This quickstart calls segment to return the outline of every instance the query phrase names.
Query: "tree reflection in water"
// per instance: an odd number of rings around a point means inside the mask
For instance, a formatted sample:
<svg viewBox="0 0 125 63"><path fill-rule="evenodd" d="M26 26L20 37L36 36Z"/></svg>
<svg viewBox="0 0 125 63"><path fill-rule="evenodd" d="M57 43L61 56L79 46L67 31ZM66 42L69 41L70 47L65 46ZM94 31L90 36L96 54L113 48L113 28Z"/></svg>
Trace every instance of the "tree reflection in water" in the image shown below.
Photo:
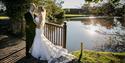
<svg viewBox="0 0 125 63"><path fill-rule="evenodd" d="M81 21L85 26L86 24L88 28L86 29L89 29L92 33L93 31L99 34L102 34L107 36L106 39L108 39L108 42L103 45L99 46L97 46L96 50L106 51L119 52L125 52L125 34L124 30L125 32L125 27L123 26L122 25L118 19L114 17L114 19L109 18L105 19L85 19L82 21Z"/></svg>

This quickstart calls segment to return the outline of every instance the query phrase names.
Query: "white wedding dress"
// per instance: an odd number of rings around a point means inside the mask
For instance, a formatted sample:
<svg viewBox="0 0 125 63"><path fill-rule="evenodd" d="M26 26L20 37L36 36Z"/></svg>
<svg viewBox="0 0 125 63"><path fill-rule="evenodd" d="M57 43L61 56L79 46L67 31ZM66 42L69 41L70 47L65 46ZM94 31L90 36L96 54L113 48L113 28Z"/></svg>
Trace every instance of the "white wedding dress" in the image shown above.
<svg viewBox="0 0 125 63"><path fill-rule="evenodd" d="M66 62L70 61L76 57L68 53L67 49L65 49L60 46L55 45L45 37L43 33L44 33L44 27L45 21L46 20L42 21L43 27L41 27L41 29L36 28L35 33L36 33L35 36L34 41L31 48L29 52L30 52L32 56L38 59L43 60L48 60L48 63L68 63ZM39 23L39 19L37 16L35 19L37 23ZM59 59L62 57L64 59Z"/></svg>

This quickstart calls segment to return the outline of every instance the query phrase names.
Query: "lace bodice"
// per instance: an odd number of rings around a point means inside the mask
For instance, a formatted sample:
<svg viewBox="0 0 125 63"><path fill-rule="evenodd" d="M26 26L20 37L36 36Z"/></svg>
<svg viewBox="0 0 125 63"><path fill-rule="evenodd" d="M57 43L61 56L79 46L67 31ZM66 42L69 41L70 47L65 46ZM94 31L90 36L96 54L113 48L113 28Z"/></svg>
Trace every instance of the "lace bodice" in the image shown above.
<svg viewBox="0 0 125 63"><path fill-rule="evenodd" d="M35 23L37 26L40 22L39 17L36 17L35 20L36 21ZM42 20L41 25L42 25L41 28L43 29L45 22L45 20Z"/></svg>

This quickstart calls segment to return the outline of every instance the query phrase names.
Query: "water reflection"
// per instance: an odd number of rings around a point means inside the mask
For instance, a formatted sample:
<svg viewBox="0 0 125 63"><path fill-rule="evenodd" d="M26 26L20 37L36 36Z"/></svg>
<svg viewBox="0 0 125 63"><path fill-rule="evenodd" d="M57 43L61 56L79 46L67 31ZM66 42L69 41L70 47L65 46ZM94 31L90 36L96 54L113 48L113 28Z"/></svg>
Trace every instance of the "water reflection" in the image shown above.
<svg viewBox="0 0 125 63"><path fill-rule="evenodd" d="M125 43L125 26L124 28L118 19L121 19L116 17L112 18L96 18L92 17L94 18L85 18L81 20L76 20L70 19L72 20L67 21L68 29L68 44L67 46L70 51L72 51L80 49L80 42L83 42L85 50L86 49L94 50L103 51L108 51L119 52L123 52L125 51L124 47ZM74 45L71 45L72 44Z"/></svg>
<svg viewBox="0 0 125 63"><path fill-rule="evenodd" d="M86 28L88 32L88 33L93 35L96 34L96 31L98 28L92 24L88 26L85 26L88 28Z"/></svg>
<svg viewBox="0 0 125 63"><path fill-rule="evenodd" d="M115 35L116 33L125 34L123 33L124 29L124 28L119 21L115 18L114 19L110 20L112 19L106 20L108 19L87 19L83 21L80 22L84 24L82 25L86 25L86 27L92 31L94 31L101 34L110 35Z"/></svg>

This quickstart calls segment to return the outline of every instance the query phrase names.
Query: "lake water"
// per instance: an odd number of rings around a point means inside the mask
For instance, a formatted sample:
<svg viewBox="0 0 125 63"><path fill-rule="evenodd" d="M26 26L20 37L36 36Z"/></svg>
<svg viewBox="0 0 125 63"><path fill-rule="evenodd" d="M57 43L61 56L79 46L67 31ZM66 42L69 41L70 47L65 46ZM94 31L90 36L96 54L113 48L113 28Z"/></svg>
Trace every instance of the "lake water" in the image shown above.
<svg viewBox="0 0 125 63"><path fill-rule="evenodd" d="M85 50L86 49L90 50L103 51L110 51L119 52L123 51L121 52L125 51L125 49L123 48L125 44L125 27L123 26L122 25L118 19L121 19L117 17L113 18L98 18L100 17L96 18L90 17L91 18L85 17L87 18L78 19L80 18L76 19L68 19L66 20L67 24L67 48L71 53L71 51L75 51L80 49L80 43L82 42Z"/></svg>

